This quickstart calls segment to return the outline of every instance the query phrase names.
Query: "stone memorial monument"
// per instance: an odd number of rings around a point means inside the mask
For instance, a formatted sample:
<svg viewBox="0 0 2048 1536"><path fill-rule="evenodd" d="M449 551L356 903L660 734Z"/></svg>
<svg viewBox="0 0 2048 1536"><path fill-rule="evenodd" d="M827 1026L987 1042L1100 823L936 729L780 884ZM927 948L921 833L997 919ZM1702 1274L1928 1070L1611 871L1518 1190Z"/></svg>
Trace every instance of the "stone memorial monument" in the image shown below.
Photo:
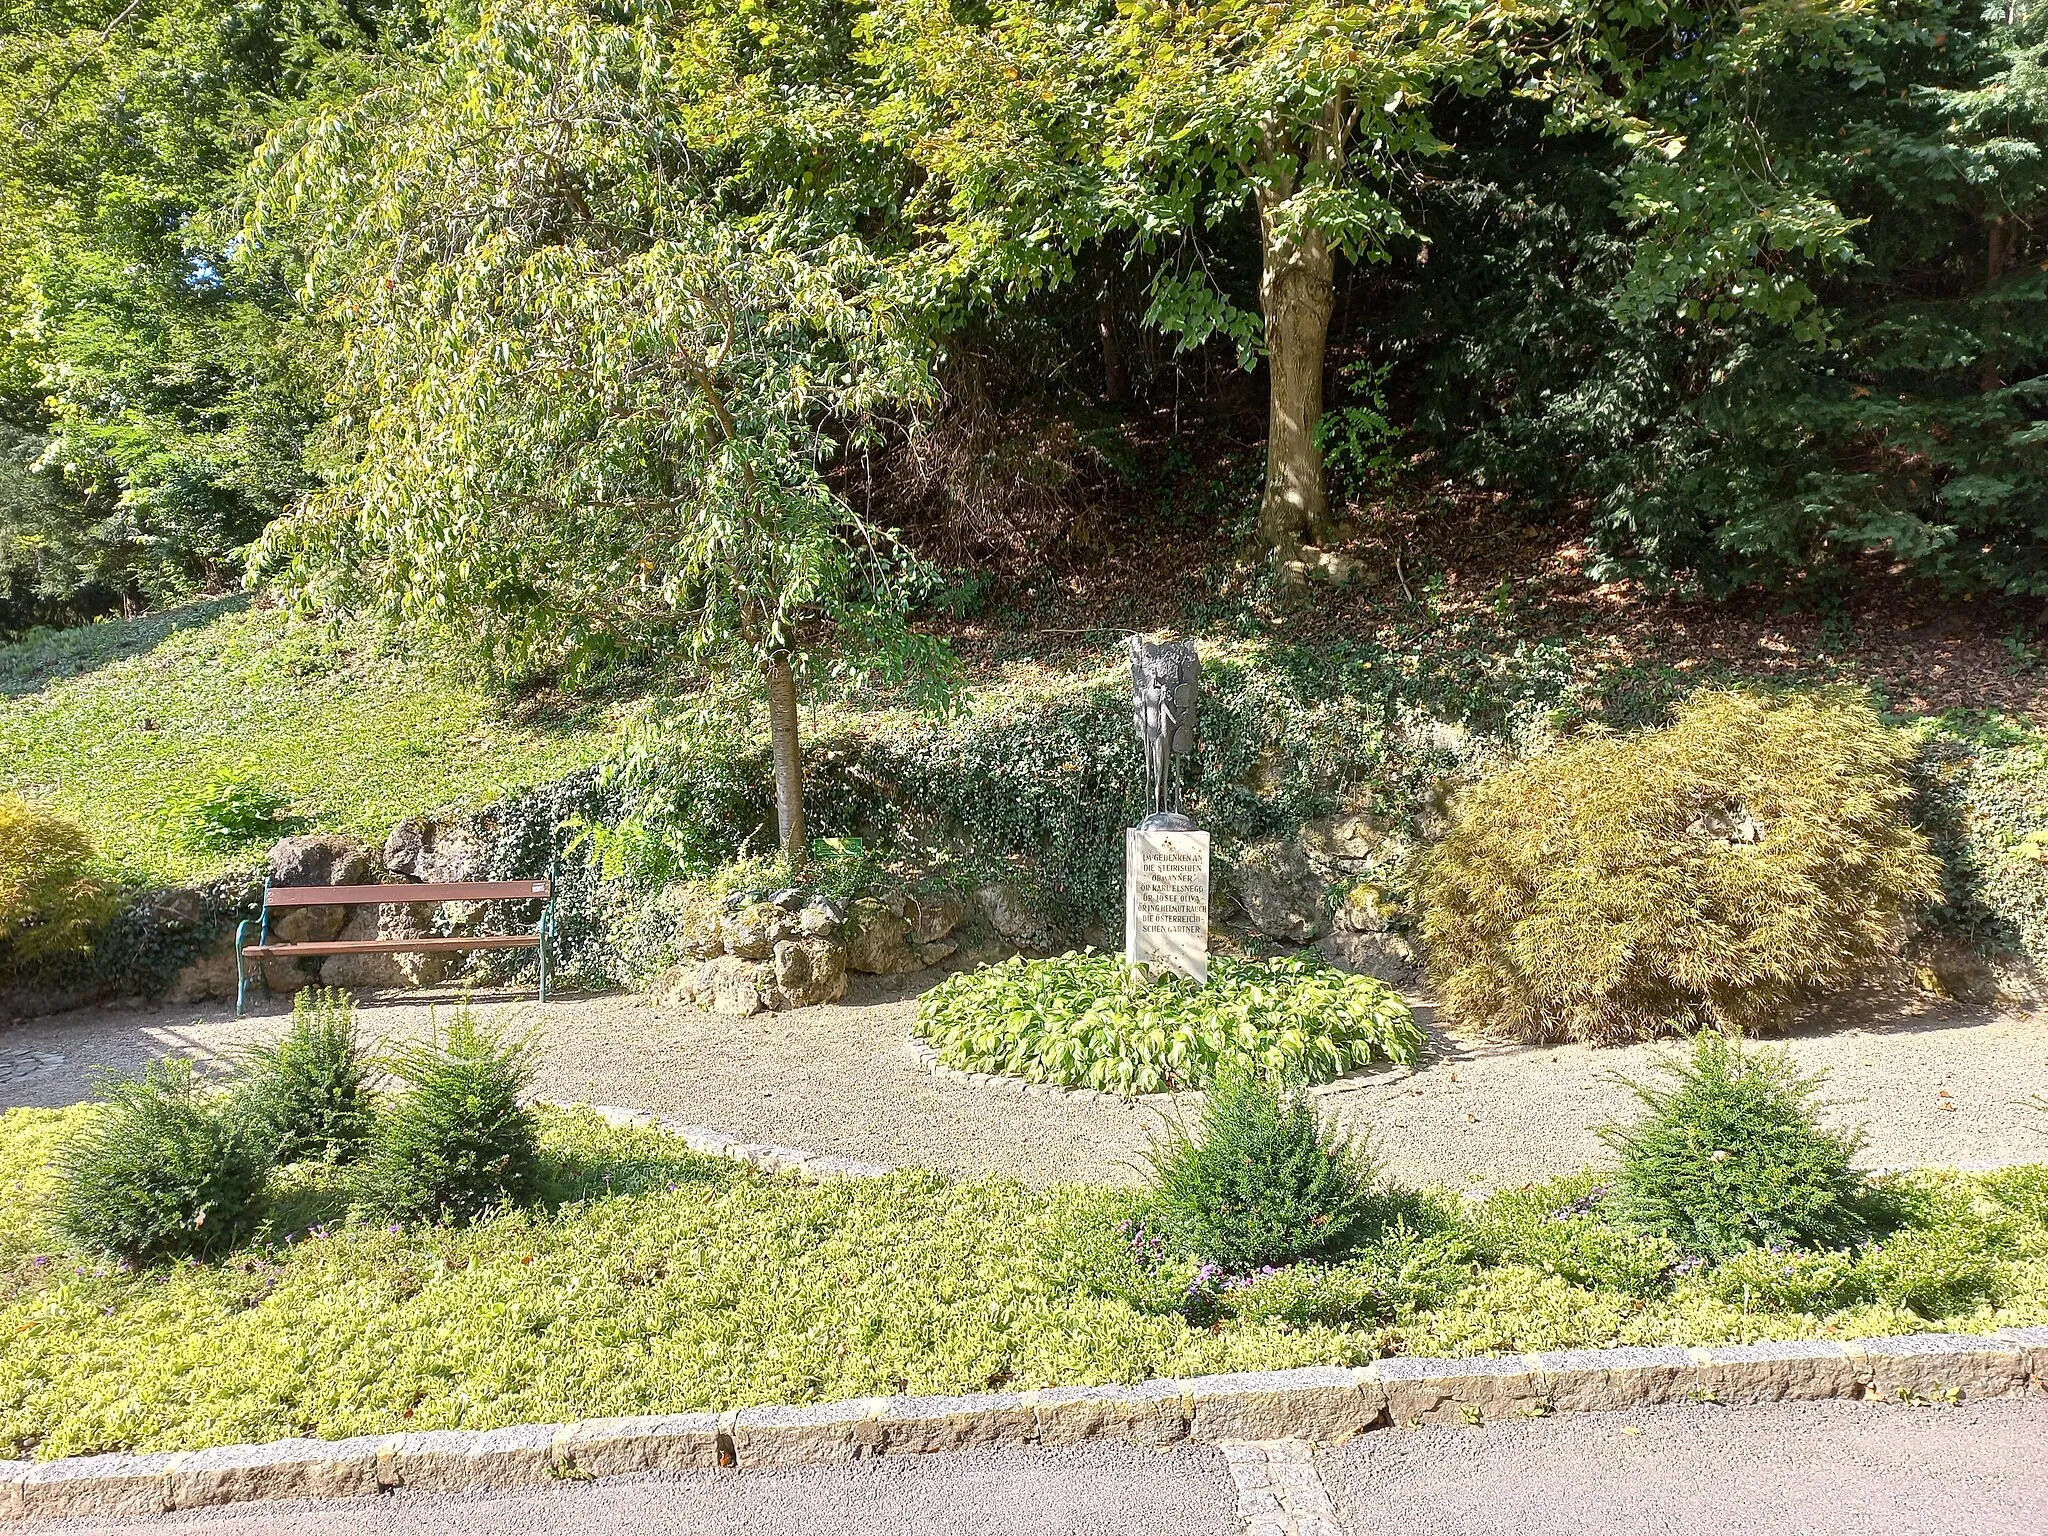
<svg viewBox="0 0 2048 1536"><path fill-rule="evenodd" d="M1126 833L1126 959L1132 965L1172 971L1199 984L1206 983L1209 891L1209 833L1198 830L1182 810L1183 765L1195 747L1200 662L1192 646L1181 642L1154 644L1141 635L1129 640L1132 663L1135 730L1145 753L1150 813Z"/></svg>

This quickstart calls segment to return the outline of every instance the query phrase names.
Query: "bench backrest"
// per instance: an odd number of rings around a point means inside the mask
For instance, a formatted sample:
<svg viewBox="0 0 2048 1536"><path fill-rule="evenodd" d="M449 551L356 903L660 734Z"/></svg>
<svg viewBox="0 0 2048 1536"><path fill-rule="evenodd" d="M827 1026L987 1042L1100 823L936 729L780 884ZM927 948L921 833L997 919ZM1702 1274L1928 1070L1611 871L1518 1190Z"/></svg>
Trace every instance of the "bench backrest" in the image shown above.
<svg viewBox="0 0 2048 1536"><path fill-rule="evenodd" d="M428 883L393 882L368 885L312 886L272 886L265 889L264 904L271 908L374 904L423 904L455 901L515 900L528 901L552 899L552 881L547 879L509 881Z"/></svg>

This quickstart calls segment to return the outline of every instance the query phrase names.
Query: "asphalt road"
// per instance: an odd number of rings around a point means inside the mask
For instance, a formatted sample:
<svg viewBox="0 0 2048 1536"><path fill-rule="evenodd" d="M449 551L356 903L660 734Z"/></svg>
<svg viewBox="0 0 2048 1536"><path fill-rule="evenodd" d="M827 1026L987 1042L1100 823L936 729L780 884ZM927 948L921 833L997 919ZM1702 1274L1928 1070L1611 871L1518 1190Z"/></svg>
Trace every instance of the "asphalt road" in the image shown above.
<svg viewBox="0 0 2048 1536"><path fill-rule="evenodd" d="M1964 1532L1971 1536L2048 1536L2048 1399L1947 1409L1831 1403L1736 1409L1700 1407L1558 1417L1514 1425L1381 1431L1321 1453L1316 1463L1346 1536L1493 1536L1657 1536L1858 1536ZM1246 1530L1221 1453L1189 1445L1163 1451L1094 1446L872 1461L854 1466L642 1477L478 1497L396 1495L341 1504L260 1506L111 1524L68 1522L34 1529L71 1536L200 1533L210 1536L754 1536L1241 1536Z"/></svg>
<svg viewBox="0 0 2048 1536"><path fill-rule="evenodd" d="M1929 1408L1835 1402L1751 1408L1694 1407L1594 1415L1564 1415L1524 1424L1374 1433L1325 1455L1320 1469L1348 1536L1453 1532L1463 1536L1650 1536L1665 1532L1702 1536L2039 1536L2048 1533L2048 1400Z"/></svg>

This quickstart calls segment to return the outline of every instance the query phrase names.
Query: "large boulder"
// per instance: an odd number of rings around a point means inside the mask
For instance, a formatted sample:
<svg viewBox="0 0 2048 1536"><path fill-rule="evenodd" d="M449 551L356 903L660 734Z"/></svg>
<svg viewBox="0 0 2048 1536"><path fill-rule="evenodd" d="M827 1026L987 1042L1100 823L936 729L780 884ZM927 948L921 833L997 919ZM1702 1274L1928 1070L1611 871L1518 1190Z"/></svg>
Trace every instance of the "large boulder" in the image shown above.
<svg viewBox="0 0 2048 1536"><path fill-rule="evenodd" d="M713 1012L730 1017L747 1017L761 1010L763 1003L760 993L761 965L736 956L726 955L703 962L697 969L691 988L695 1001Z"/></svg>
<svg viewBox="0 0 2048 1536"><path fill-rule="evenodd" d="M1018 886L1004 880L981 887L973 893L973 904L990 927L1005 940L1033 949L1048 947L1053 937L1052 926Z"/></svg>
<svg viewBox="0 0 2048 1536"><path fill-rule="evenodd" d="M1251 926L1268 938L1295 944L1312 942L1327 930L1329 923L1324 901L1325 883L1302 848L1294 841L1274 838L1248 845L1239 851L1229 870L1230 890Z"/></svg>
<svg viewBox="0 0 2048 1536"><path fill-rule="evenodd" d="M385 877L379 855L362 841L334 834L315 834L283 838L271 848L268 858L271 883L282 886L348 885L377 883Z"/></svg>
<svg viewBox="0 0 2048 1536"><path fill-rule="evenodd" d="M398 980L388 984L418 987L434 987L446 982L462 967L468 957L465 951L424 951L385 956ZM374 936L386 940L423 938L435 934L432 906L388 905L380 908Z"/></svg>
<svg viewBox="0 0 2048 1536"><path fill-rule="evenodd" d="M911 898L903 915L911 922L915 939L919 945L931 945L945 940L965 918L967 909L965 900L956 892L943 888L917 894Z"/></svg>
<svg viewBox="0 0 2048 1536"><path fill-rule="evenodd" d="M338 987L357 992L402 987L414 982L405 961L429 957L370 953L330 956L319 962L319 981L323 986ZM337 938L346 942L370 941L385 936L382 913L407 911L411 909L359 906L349 909L349 916Z"/></svg>
<svg viewBox="0 0 2048 1536"><path fill-rule="evenodd" d="M847 954L838 944L822 939L783 940L776 943L770 963L762 968L771 977L768 987L756 987L763 1003L770 1008L780 1010L812 1006L835 1001L844 995L847 985Z"/></svg>
<svg viewBox="0 0 2048 1536"><path fill-rule="evenodd" d="M906 974L923 968L926 962L919 956L912 920L891 910L886 900L864 897L851 904L841 934L848 969L869 974Z"/></svg>
<svg viewBox="0 0 2048 1536"><path fill-rule="evenodd" d="M377 852L361 841L332 833L286 837L271 848L268 857L271 885L289 887L380 884L385 870ZM272 940L285 945L338 940L351 919L350 907L342 905L281 908L272 915L269 932ZM293 992L318 980L322 962L318 957L305 961L277 958L264 961L265 976L272 991Z"/></svg>
<svg viewBox="0 0 2048 1536"><path fill-rule="evenodd" d="M1369 815L1347 814L1322 819L1305 825L1300 830L1299 841L1310 862L1321 872L1331 876L1361 875L1375 868L1382 861L1390 841Z"/></svg>
<svg viewBox="0 0 2048 1536"><path fill-rule="evenodd" d="M1358 932L1339 928L1325 935L1318 943L1319 953L1325 961L1340 970L1370 976L1397 988L1406 988L1415 984L1420 976L1419 956L1408 941L1392 931Z"/></svg>
<svg viewBox="0 0 2048 1536"><path fill-rule="evenodd" d="M164 993L163 1002L180 1005L215 999L232 999L236 992L238 976L234 946L234 929L230 927L210 944L195 958L179 970Z"/></svg>
<svg viewBox="0 0 2048 1536"><path fill-rule="evenodd" d="M797 935L799 919L784 907L771 901L759 901L722 914L718 921L718 932L725 952L743 959L758 961L769 959L777 943Z"/></svg>
<svg viewBox="0 0 2048 1536"><path fill-rule="evenodd" d="M470 819L437 817L414 817L396 824L385 844L384 862L393 875L426 883L452 883L488 879L489 846Z"/></svg>

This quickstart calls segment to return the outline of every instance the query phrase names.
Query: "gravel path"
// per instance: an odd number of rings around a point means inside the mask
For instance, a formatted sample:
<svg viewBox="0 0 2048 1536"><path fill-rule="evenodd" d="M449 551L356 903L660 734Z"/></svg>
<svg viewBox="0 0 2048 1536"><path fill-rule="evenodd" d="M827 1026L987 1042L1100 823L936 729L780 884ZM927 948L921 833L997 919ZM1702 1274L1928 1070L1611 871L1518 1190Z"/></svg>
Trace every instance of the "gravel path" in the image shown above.
<svg viewBox="0 0 2048 1536"><path fill-rule="evenodd" d="M919 1165L956 1173L1007 1173L1038 1184L1070 1179L1128 1181L1162 1117L1154 1108L1029 1096L935 1077L917 1066L902 1046L914 1011L915 980L867 979L840 1005L737 1021L650 1006L635 994L569 997L539 1008L528 996L478 999L487 1016L540 1031L544 1062L538 1091L549 1097L646 1108L750 1138L869 1160ZM1664 1048L1525 1047L1459 1038L1431 1026L1432 1053L1413 1077L1330 1085L1320 1093L1348 1124L1370 1130L1392 1173L1411 1184L1511 1185L1604 1161L1596 1127L1634 1108L1620 1075L1641 1076ZM2048 1118L2019 1102L2048 1092L2048 1019L1957 1007L1925 1012L1870 1011L1834 1029L1801 1031L1787 1041L1803 1068L1825 1072L1838 1118L1868 1127L1872 1164L1981 1167L2048 1159ZM0 1028L0 1107L73 1103L88 1094L93 1066L128 1068L172 1051L214 1058L277 1032L285 1013L280 1005L237 1022L228 1006L89 1009ZM455 1000L392 993L365 1006L365 1024L376 1035L418 1036Z"/></svg>

